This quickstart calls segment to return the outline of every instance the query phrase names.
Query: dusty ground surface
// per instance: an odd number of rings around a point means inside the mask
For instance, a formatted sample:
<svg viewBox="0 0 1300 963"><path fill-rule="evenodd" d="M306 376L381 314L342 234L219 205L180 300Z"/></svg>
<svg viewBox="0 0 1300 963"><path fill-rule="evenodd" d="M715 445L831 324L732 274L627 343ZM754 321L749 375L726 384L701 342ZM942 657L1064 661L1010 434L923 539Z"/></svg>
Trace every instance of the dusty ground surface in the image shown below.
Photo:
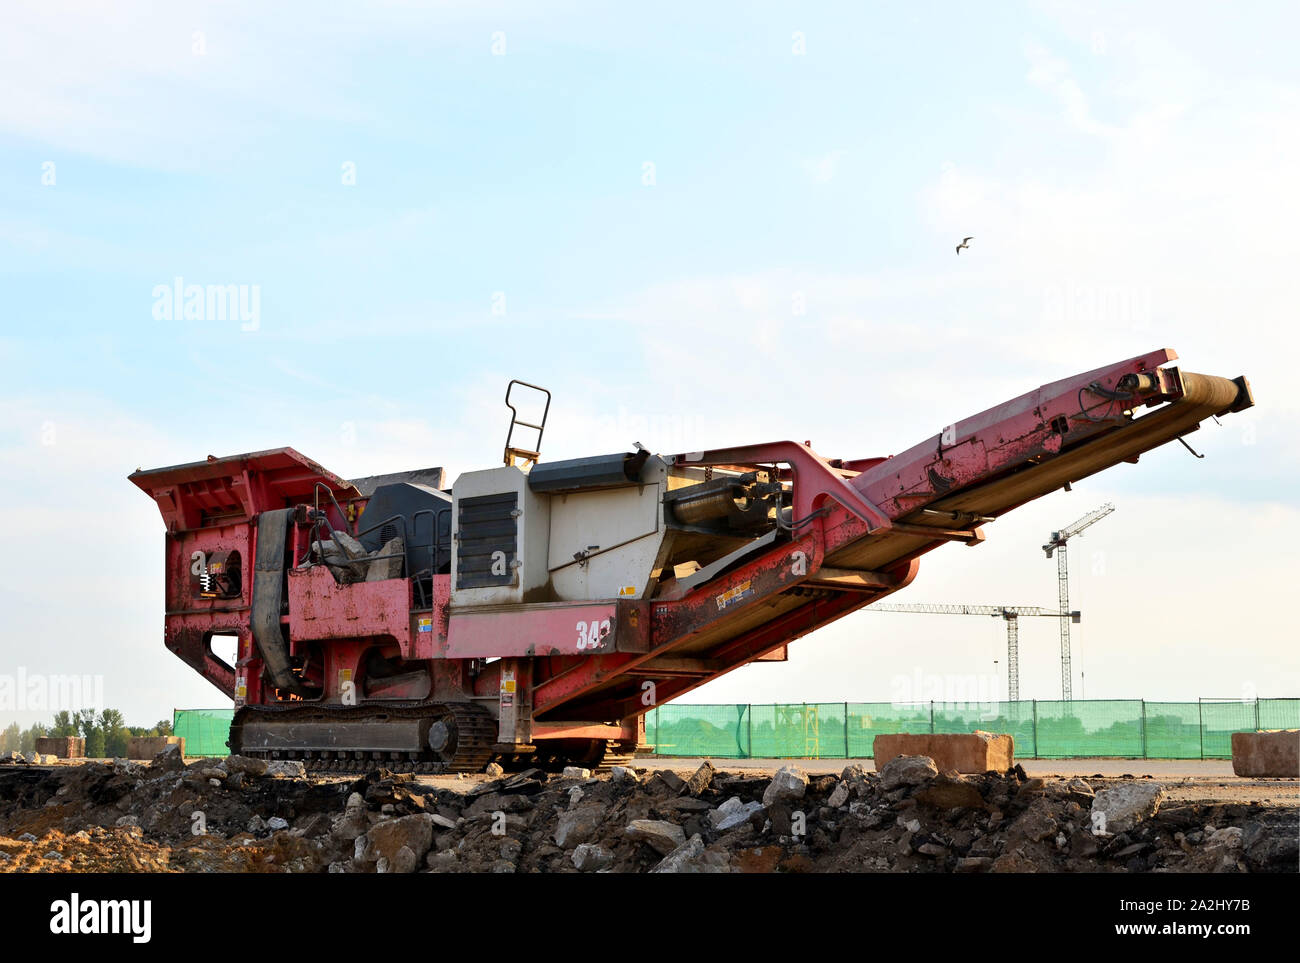
<svg viewBox="0 0 1300 963"><path fill-rule="evenodd" d="M1183 760L1086 758L1055 760L1016 760L1030 776L1119 776L1123 775L1169 777L1209 776L1234 777L1231 760ZM811 774L839 773L846 765L859 764L869 771L875 771L871 758L794 760L777 758L725 760L710 759L713 765L730 769L762 771L771 774L786 764L796 764ZM704 761L703 757L651 757L637 760L639 764L692 772Z"/></svg>
<svg viewBox="0 0 1300 963"><path fill-rule="evenodd" d="M1030 777L1055 778L1081 777L1087 779L1152 776L1162 784L1167 799L1181 801L1259 803L1273 806L1300 807L1300 779L1259 779L1235 777L1230 760L1144 760L1094 759L1026 760L1019 763ZM840 773L846 765L858 764L871 773L875 771L871 759L827 760L746 759L742 760L711 760L714 765L750 773L771 776L783 765L796 764L810 774ZM704 758L665 758L654 759L651 765L681 774L696 771Z"/></svg>
<svg viewBox="0 0 1300 963"><path fill-rule="evenodd" d="M318 779L302 776L294 763L275 766L236 757L185 762L169 753L148 764L125 762L0 767L0 871L13 872L957 872L1296 872L1300 865L1300 784L1295 780L1239 780L1213 772L1123 777L1139 765L1121 760L1083 760L1084 775L1036 774L1033 768L976 776L938 773L925 757L906 757L876 773L859 764L816 762L757 766L666 759L593 777L583 771L464 777L407 777L378 772L363 777Z"/></svg>

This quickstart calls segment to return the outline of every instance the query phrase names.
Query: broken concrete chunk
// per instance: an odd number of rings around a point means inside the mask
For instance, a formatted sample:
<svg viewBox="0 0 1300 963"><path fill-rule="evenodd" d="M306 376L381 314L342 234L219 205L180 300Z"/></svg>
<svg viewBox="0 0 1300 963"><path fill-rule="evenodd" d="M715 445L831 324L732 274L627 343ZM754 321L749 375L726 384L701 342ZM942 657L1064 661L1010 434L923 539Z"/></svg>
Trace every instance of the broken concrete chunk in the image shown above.
<svg viewBox="0 0 1300 963"><path fill-rule="evenodd" d="M409 848L414 855L417 863L424 858L432 846L433 818L430 814L421 813L413 815L383 820L370 827L364 838L369 841L362 859L371 860L386 856L391 864L395 864L400 848Z"/></svg>
<svg viewBox="0 0 1300 963"><path fill-rule="evenodd" d="M640 842L645 842L661 854L666 856L686 841L684 832L680 826L664 820L636 819L628 823L624 833L629 837Z"/></svg>
<svg viewBox="0 0 1300 963"><path fill-rule="evenodd" d="M335 529L331 534L331 538L335 545L345 554L348 559L362 559L370 554L356 538L345 532Z"/></svg>
<svg viewBox="0 0 1300 963"><path fill-rule="evenodd" d="M275 777L294 778L306 778L304 762L293 760L272 760L267 762L266 775Z"/></svg>
<svg viewBox="0 0 1300 963"><path fill-rule="evenodd" d="M402 874L410 874L415 872L419 865L419 859L412 849L404 844L390 861L389 868L390 872Z"/></svg>
<svg viewBox="0 0 1300 963"><path fill-rule="evenodd" d="M724 819L742 809L744 805L739 797L735 796L729 798L722 803L708 815L709 820L716 828Z"/></svg>
<svg viewBox="0 0 1300 963"><path fill-rule="evenodd" d="M449 849L434 853L429 853L426 862L432 872L455 872L458 864L458 857L455 851Z"/></svg>
<svg viewBox="0 0 1300 963"><path fill-rule="evenodd" d="M1126 783L1103 789L1095 794L1091 810L1093 826L1101 833L1115 834L1129 831L1145 820L1156 814L1164 797L1162 785L1153 783Z"/></svg>
<svg viewBox="0 0 1300 963"><path fill-rule="evenodd" d="M986 804L978 788L972 783L964 780L956 773L941 776L919 791L914 798L919 802L938 809L947 810L965 808L985 808Z"/></svg>
<svg viewBox="0 0 1300 963"><path fill-rule="evenodd" d="M653 780L666 787L671 794L675 795L681 792L686 782L670 770L659 770L654 773Z"/></svg>
<svg viewBox="0 0 1300 963"><path fill-rule="evenodd" d="M582 843L591 841L599 829L604 819L604 809L600 806L587 806L565 811L560 814L554 838L557 845L565 849L573 848Z"/></svg>
<svg viewBox="0 0 1300 963"><path fill-rule="evenodd" d="M405 559L404 540L400 537L395 537L384 543L366 569L366 582L372 582L401 577Z"/></svg>
<svg viewBox="0 0 1300 963"><path fill-rule="evenodd" d="M750 820L755 814L763 811L765 807L757 801L753 801L741 804L737 798L737 806L719 819L715 824L715 828L720 832L724 832L742 825ZM720 808L716 812L721 812Z"/></svg>
<svg viewBox="0 0 1300 963"><path fill-rule="evenodd" d="M698 795L708 788L715 774L715 770L709 761L704 761L687 781L684 790L692 795Z"/></svg>
<svg viewBox="0 0 1300 963"><path fill-rule="evenodd" d="M614 766L611 770L611 778L614 783L619 784L636 784L640 781L636 770L629 767L619 766Z"/></svg>
<svg viewBox="0 0 1300 963"><path fill-rule="evenodd" d="M673 850L650 871L654 873L727 873L731 871L730 861L725 853L714 849L706 849L699 834L693 834L690 839Z"/></svg>
<svg viewBox="0 0 1300 963"><path fill-rule="evenodd" d="M787 801L804 798L808 783L808 776L801 770L794 766L785 766L778 770L763 794L763 806L770 806L777 802Z"/></svg>
<svg viewBox="0 0 1300 963"><path fill-rule="evenodd" d="M266 774L268 769L268 760L237 755L233 755L226 758L222 764L229 774L241 773L251 776L262 776Z"/></svg>
<svg viewBox="0 0 1300 963"><path fill-rule="evenodd" d="M925 756L899 756L886 763L880 773L882 788L888 791L902 787L920 785L938 776L938 771L933 760Z"/></svg>
<svg viewBox="0 0 1300 963"><path fill-rule="evenodd" d="M582 843L575 848L571 857L573 865L581 872L594 872L607 868L613 864L614 854L598 844Z"/></svg>

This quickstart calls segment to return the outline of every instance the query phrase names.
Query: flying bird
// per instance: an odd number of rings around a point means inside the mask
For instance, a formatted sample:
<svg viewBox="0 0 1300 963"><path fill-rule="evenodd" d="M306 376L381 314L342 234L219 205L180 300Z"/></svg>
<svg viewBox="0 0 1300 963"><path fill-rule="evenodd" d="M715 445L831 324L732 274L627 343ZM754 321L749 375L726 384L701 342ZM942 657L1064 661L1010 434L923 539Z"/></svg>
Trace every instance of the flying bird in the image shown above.
<svg viewBox="0 0 1300 963"><path fill-rule="evenodd" d="M962 249L970 248L968 242L973 239L973 236L969 236L964 238L961 244L956 246L956 251L959 256Z"/></svg>

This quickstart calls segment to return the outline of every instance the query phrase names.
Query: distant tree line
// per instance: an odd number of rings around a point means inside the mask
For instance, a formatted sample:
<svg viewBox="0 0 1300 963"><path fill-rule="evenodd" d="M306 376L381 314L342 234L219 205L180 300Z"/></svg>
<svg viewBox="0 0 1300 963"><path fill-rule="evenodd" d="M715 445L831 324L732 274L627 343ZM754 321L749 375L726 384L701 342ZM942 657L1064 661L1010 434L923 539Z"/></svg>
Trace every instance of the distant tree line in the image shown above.
<svg viewBox="0 0 1300 963"><path fill-rule="evenodd" d="M74 712L65 710L54 715L52 724L36 723L24 731L16 721L0 732L0 753L16 751L26 754L35 751L35 739L45 737L81 737L85 739L85 755L91 758L127 757L128 740L133 737L172 736L172 721L161 720L151 727L127 726L121 712L115 709L107 709L97 712L91 708Z"/></svg>

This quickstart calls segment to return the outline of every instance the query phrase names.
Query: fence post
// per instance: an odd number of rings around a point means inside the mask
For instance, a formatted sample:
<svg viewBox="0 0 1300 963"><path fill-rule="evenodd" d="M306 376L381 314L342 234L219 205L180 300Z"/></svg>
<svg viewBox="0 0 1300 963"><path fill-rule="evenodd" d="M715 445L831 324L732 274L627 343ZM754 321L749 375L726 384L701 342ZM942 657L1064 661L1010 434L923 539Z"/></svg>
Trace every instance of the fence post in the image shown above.
<svg viewBox="0 0 1300 963"><path fill-rule="evenodd" d="M1200 745L1200 757L1203 761L1205 757L1204 750L1204 725L1203 716L1202 699L1198 696L1198 733Z"/></svg>
<svg viewBox="0 0 1300 963"><path fill-rule="evenodd" d="M1038 717L1037 716L1037 699L1031 700L1032 714L1033 747L1034 751L1033 758L1039 759L1039 750L1037 740Z"/></svg>
<svg viewBox="0 0 1300 963"><path fill-rule="evenodd" d="M1141 722L1142 744L1143 759L1148 758L1147 721L1145 710L1145 699L1141 701Z"/></svg>
<svg viewBox="0 0 1300 963"><path fill-rule="evenodd" d="M1257 696L1255 700L1255 730L1260 731L1260 716L1259 699Z"/></svg>
<svg viewBox="0 0 1300 963"><path fill-rule="evenodd" d="M748 746L746 758L753 758L752 731L752 704L747 704L746 719L747 717L747 738Z"/></svg>
<svg viewBox="0 0 1300 963"><path fill-rule="evenodd" d="M849 746L849 723L848 704L846 700L844 704L844 729L845 751L844 757L846 760L850 757Z"/></svg>
<svg viewBox="0 0 1300 963"><path fill-rule="evenodd" d="M935 730L934 725L934 700L930 700L930 734L934 734Z"/></svg>

